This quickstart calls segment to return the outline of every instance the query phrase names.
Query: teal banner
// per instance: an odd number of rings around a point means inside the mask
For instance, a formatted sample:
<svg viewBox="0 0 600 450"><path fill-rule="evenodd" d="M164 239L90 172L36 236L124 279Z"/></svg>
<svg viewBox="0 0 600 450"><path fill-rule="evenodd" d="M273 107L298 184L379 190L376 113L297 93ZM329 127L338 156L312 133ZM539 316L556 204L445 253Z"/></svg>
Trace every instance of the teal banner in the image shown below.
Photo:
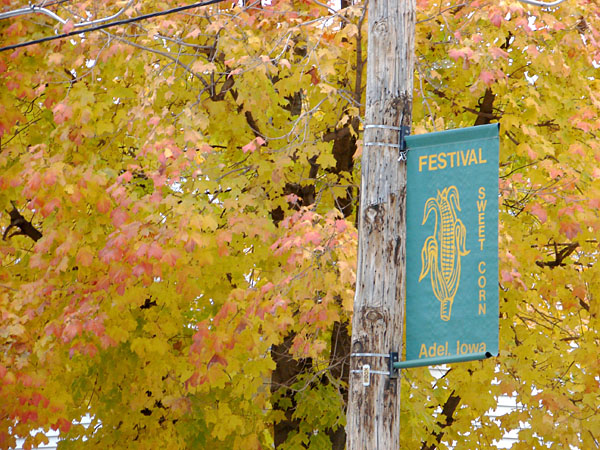
<svg viewBox="0 0 600 450"><path fill-rule="evenodd" d="M406 304L406 360L393 365L398 368L441 364L487 358L498 354L498 195L499 131L498 124L487 125L407 137L407 212L406 273L407 281Z"/></svg>

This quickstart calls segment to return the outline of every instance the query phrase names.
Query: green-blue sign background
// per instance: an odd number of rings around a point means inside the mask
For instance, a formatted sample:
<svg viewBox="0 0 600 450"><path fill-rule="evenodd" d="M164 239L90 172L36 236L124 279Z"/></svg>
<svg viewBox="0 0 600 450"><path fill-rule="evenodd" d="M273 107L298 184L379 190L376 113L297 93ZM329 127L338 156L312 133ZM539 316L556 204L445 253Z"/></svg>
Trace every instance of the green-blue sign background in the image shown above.
<svg viewBox="0 0 600 450"><path fill-rule="evenodd" d="M406 361L399 363L400 368L481 359L498 354L498 165L499 151L498 124L487 125L406 137L408 149L406 275L407 279L406 312Z"/></svg>

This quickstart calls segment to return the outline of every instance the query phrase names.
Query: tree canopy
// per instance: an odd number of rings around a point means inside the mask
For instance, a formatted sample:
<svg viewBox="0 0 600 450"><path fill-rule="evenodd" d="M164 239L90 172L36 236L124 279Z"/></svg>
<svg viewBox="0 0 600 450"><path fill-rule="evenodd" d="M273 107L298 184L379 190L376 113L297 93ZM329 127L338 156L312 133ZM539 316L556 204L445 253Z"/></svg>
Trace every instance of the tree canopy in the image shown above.
<svg viewBox="0 0 600 450"><path fill-rule="evenodd" d="M367 40L365 3L342 3L341 10L314 0L222 3L0 53L0 327L0 448L14 446L16 437L26 437L25 447L39 445L46 437L32 430L60 429L60 448L138 448L343 449L348 372L349 328L354 292L357 235L355 225L359 183ZM550 9L510 1L418 2L417 17L413 133L500 122L500 354L497 359L452 365L438 380L425 368L403 370L401 443L408 448L491 448L508 431L522 426L515 449L598 447L600 438L598 336L600 325L597 231L600 227L599 111L600 7L591 0L571 0ZM46 15L28 14L0 21L1 47L72 30L76 24L113 15L123 7L122 19L180 6L175 0L108 2L58 0L44 6L68 21L64 26ZM495 420L486 414L503 394L515 396L519 408ZM1 12L16 7L12 1L0 0ZM93 421L86 427L78 423L87 414Z"/></svg>

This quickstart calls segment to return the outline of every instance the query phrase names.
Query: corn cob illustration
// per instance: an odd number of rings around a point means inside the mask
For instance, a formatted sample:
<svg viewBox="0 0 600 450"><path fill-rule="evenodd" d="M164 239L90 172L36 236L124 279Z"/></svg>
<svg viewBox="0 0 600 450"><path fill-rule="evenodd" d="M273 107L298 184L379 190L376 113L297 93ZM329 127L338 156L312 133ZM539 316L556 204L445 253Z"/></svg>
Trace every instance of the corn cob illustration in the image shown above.
<svg viewBox="0 0 600 450"><path fill-rule="evenodd" d="M449 186L438 192L436 197L430 197L425 204L422 226L426 223L432 210L435 214L434 233L426 239L421 253L422 267L419 282L428 274L430 274L432 288L435 296L441 303L440 316L443 321L449 321L451 317L452 304L460 283L461 263L461 257L471 252L465 249L466 229L461 220L457 217L457 213L460 209L459 193L456 186Z"/></svg>

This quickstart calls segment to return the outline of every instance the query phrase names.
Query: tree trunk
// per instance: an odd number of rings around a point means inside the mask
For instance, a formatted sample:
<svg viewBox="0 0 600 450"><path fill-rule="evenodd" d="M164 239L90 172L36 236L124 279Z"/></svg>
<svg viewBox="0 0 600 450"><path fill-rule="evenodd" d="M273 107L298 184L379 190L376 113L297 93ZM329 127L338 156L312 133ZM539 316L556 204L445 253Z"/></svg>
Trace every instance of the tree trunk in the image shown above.
<svg viewBox="0 0 600 450"><path fill-rule="evenodd" d="M401 352L405 294L405 219L406 163L399 160L399 130L381 127L410 126L411 119L414 53L415 0L369 0L369 30L367 76L366 111L359 220L359 240L357 280L352 332L352 353L387 354L393 351ZM385 374L376 374L371 371L388 372L390 359L380 356L355 356L351 356L351 369L347 424L348 450L383 450L399 448L400 417L400 381ZM364 364L370 365L371 373L368 386L363 385L362 368Z"/></svg>

